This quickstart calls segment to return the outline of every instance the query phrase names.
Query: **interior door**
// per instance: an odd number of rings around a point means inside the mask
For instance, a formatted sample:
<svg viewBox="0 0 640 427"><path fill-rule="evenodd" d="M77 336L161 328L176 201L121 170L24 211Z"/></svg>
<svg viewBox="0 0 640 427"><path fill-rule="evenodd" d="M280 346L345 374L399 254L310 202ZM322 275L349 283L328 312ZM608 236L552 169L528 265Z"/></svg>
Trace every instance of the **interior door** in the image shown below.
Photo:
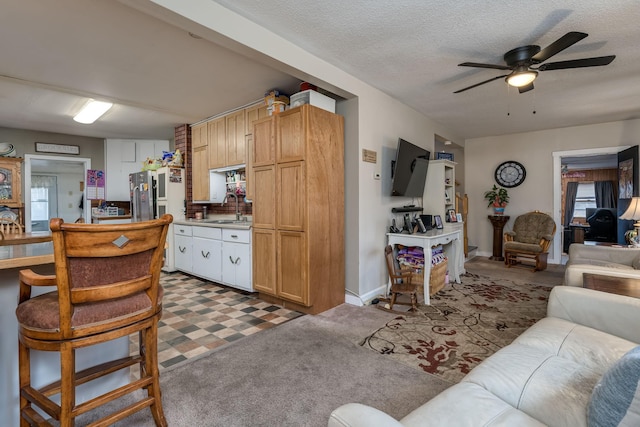
<svg viewBox="0 0 640 427"><path fill-rule="evenodd" d="M638 186L639 181L638 174L639 170L638 163L638 146L636 145L618 153L618 183L619 187L617 208L618 224L618 234L617 238L619 244L626 244L624 235L627 230L633 229L634 220L622 220L618 218L623 214L630 204L631 198L640 194L640 189Z"/></svg>

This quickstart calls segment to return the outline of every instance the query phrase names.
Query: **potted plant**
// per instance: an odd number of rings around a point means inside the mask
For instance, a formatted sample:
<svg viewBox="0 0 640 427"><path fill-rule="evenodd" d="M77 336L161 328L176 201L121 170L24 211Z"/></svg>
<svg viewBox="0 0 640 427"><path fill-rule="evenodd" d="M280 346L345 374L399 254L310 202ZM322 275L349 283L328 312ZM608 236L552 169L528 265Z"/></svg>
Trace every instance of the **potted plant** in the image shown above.
<svg viewBox="0 0 640 427"><path fill-rule="evenodd" d="M498 187L494 184L491 190L484 193L484 198L488 200L487 208L493 206L495 215L502 215L507 204L509 199L508 191L504 188Z"/></svg>

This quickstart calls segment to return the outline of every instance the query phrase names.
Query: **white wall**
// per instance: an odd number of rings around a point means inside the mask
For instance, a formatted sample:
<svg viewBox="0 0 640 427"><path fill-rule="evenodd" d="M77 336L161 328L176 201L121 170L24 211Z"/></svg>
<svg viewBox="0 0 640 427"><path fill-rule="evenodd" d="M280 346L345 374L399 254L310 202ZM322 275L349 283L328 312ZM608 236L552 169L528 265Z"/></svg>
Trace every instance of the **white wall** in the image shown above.
<svg viewBox="0 0 640 427"><path fill-rule="evenodd" d="M515 218L520 214L534 210L539 210L553 215L553 152L611 147L623 147L637 145L640 141L640 119L523 133L465 140L465 174L467 178L465 185L466 191L469 196L469 217L468 224L469 244L478 246L478 255L489 257L492 253L492 227L487 218L491 211L483 197L484 192L491 188L494 183L494 171L499 164L507 160L514 160L523 164L527 171L525 182L519 186L509 190L510 201L505 211L511 218L504 229L510 229ZM556 240L560 238L561 224L557 224Z"/></svg>
<svg viewBox="0 0 640 427"><path fill-rule="evenodd" d="M390 197L390 161L394 155L398 138L402 137L433 152L435 134L463 145L462 139L451 130L445 128L410 108L330 64L315 57L288 41L276 35L209 0L194 0L187 2L179 0L151 0L156 4L214 31L210 33L197 31L204 38L234 49L255 59L287 72L303 80L308 80L349 100L339 104L336 110L345 117L345 189L346 205L345 210L346 240L346 287L349 293L354 293L365 299L372 297L386 284L387 276L383 253L392 207L407 204L411 199ZM375 150L379 161L375 164L361 162L361 149ZM172 19L156 9L148 12L164 19ZM381 172L382 180L373 180L373 172ZM190 23L173 19L175 23L184 26Z"/></svg>
<svg viewBox="0 0 640 427"><path fill-rule="evenodd" d="M65 222L75 222L83 213L79 206L83 193L80 189L80 183L85 181L83 173L75 174L63 173L65 174L57 174L58 200L58 216L64 219Z"/></svg>

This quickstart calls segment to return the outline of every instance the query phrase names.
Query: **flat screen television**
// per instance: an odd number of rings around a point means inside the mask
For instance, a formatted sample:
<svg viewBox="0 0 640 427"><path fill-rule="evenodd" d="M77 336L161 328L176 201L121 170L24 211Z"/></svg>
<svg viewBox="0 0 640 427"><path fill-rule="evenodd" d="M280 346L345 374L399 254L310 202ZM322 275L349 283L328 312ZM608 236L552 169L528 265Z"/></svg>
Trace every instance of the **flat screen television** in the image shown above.
<svg viewBox="0 0 640 427"><path fill-rule="evenodd" d="M395 161L392 168L392 189L391 196L418 197L422 197L423 195L429 162L430 152L399 137Z"/></svg>

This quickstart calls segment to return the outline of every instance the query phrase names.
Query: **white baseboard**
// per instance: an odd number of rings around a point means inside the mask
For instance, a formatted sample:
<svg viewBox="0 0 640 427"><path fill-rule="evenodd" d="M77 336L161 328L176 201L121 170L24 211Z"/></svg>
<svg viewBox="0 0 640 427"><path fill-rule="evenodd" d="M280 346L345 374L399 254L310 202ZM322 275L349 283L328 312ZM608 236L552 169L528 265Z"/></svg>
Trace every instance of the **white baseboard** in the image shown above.
<svg viewBox="0 0 640 427"><path fill-rule="evenodd" d="M387 285L385 284L379 287L372 290L363 295L357 296L349 293L345 293L345 302L353 305L360 306L368 305L373 299L380 296L386 294Z"/></svg>

